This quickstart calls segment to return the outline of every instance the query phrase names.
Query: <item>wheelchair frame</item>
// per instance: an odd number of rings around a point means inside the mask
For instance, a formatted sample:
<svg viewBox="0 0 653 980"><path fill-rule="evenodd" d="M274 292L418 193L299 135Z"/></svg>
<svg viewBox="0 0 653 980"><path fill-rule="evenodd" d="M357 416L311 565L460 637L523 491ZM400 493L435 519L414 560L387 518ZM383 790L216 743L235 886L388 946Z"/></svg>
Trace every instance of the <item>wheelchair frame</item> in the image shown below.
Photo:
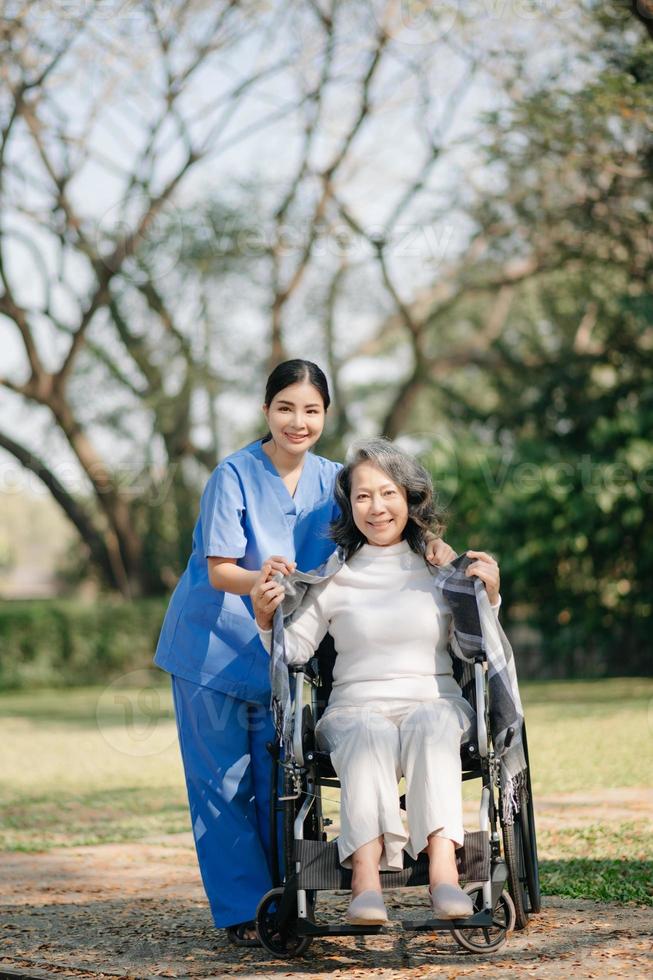
<svg viewBox="0 0 653 980"><path fill-rule="evenodd" d="M320 706L319 694L323 687L319 663L323 647L308 664L289 668L295 682L292 757L282 760L280 746L272 742L267 746L273 758L273 788L271 814L271 833L275 887L262 898L257 911L257 931L262 945L275 956L287 958L304 954L313 938L324 936L380 934L388 927L316 922L315 913L315 892L346 888L351 874L339 866L335 842L327 842L320 793L321 786L340 787L327 754L318 751L314 743L314 729ZM475 904L474 914L466 919L445 920L433 918L402 921L403 930L415 932L449 932L464 949L481 954L500 950L513 928L524 928L530 914L540 911L540 897L535 830L528 768L519 811L512 824L501 825L501 800L495 793L499 786L499 767L490 736L487 666L485 654L477 655L473 663L458 664L462 690L477 712L476 740L462 751L463 780L482 778L478 833L466 833L463 852L457 852L460 876ZM415 863L406 854L404 872L381 872L382 889L428 884L428 862L424 854ZM282 877L278 841L278 813L283 814L284 866ZM324 643L333 652L332 642L328 636ZM526 732L523 728L524 749L527 755ZM279 794L279 771L283 787Z"/></svg>

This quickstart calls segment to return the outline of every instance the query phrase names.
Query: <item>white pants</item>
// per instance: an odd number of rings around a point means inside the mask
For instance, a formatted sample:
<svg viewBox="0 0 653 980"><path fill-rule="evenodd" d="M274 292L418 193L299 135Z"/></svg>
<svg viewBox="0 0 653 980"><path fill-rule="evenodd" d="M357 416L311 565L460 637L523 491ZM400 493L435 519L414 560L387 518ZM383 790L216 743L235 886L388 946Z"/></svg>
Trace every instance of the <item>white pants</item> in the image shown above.
<svg viewBox="0 0 653 980"><path fill-rule="evenodd" d="M415 859L426 846L428 837L434 833L454 841L456 848L463 845L462 786L460 751L461 738L473 723L473 710L461 697L440 697L436 700L420 702L389 699L360 706L328 706L316 729L318 746L330 752L332 763L341 783L340 834L337 840L341 865L350 868L352 852L383 835L384 847L380 870L401 870L403 866L403 847ZM397 784L403 774L406 781L406 807L410 836L406 834L401 818Z"/></svg>

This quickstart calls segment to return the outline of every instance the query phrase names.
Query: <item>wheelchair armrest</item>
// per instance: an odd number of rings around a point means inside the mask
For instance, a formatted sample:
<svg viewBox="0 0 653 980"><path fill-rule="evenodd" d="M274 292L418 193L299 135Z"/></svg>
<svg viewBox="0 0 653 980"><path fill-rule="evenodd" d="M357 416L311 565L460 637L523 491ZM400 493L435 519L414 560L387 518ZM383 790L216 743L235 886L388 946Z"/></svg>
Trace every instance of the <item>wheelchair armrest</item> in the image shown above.
<svg viewBox="0 0 653 980"><path fill-rule="evenodd" d="M313 730L315 722L313 707L314 692L318 683L317 675L313 676L313 671L308 664L297 665L292 671L296 681L295 685L294 698L292 749L294 760L299 766L305 766L305 733ZM308 687L304 682L308 681Z"/></svg>

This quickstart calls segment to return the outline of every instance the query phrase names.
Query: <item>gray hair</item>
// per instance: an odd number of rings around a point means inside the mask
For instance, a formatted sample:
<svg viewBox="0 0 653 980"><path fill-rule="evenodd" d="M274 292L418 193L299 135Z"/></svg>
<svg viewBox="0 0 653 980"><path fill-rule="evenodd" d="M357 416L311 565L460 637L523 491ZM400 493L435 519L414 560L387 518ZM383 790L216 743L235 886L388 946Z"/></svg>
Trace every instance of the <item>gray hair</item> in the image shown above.
<svg viewBox="0 0 653 980"><path fill-rule="evenodd" d="M426 469L412 456L387 439L379 437L356 443L351 446L347 454L345 464L338 474L335 486L335 497L342 514L331 524L331 534L336 544L344 550L347 560L367 541L354 522L351 502L351 489L354 469L362 463L369 463L379 468L397 485L405 488L408 505L408 520L404 533L404 538L415 553L424 554L426 545L426 535L429 530L439 536L444 532L444 517L436 508L431 478Z"/></svg>

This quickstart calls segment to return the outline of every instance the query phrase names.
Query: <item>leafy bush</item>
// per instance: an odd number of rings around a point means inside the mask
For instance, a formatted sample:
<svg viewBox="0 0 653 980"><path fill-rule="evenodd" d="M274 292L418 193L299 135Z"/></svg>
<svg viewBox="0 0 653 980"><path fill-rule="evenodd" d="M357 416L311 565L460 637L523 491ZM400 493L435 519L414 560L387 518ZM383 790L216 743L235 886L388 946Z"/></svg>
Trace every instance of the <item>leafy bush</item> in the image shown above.
<svg viewBox="0 0 653 980"><path fill-rule="evenodd" d="M148 599L131 602L105 600L92 604L69 600L0 602L0 689L12 689L80 685L105 681L125 671L151 665L166 604L163 599Z"/></svg>

